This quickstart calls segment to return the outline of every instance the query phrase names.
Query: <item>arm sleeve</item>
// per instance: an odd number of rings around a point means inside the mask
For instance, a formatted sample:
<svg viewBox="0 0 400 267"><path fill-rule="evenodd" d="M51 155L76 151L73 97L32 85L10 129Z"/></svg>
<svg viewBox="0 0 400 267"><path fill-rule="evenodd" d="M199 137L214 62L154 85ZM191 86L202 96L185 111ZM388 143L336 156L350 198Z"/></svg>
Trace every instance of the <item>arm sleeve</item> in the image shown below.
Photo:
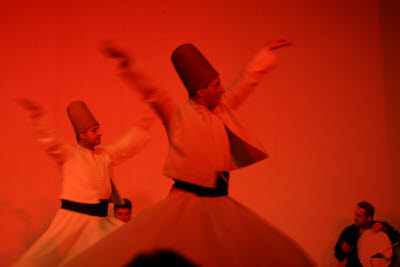
<svg viewBox="0 0 400 267"><path fill-rule="evenodd" d="M148 131L154 119L151 117L146 117L142 119L140 124L133 127L121 138L115 143L111 145L104 147L104 151L108 153L111 159L111 164L114 166L135 155L148 143L149 139L149 135Z"/></svg>
<svg viewBox="0 0 400 267"><path fill-rule="evenodd" d="M259 51L248 65L239 78L230 89L228 89L225 95L224 99L224 103L233 109L237 109L245 100L254 89L261 81L265 74L269 72L276 64L276 57L274 53L270 51L268 47L264 47Z"/></svg>
<svg viewBox="0 0 400 267"><path fill-rule="evenodd" d="M177 105L167 92L159 88L153 84L151 82L144 74L140 72L137 68L132 67L130 68L126 68L121 71L120 75L125 82L141 95L142 99L152 107L161 119L165 127L168 128L168 125L172 116L176 111Z"/></svg>
<svg viewBox="0 0 400 267"><path fill-rule="evenodd" d="M345 234L346 230L342 232L334 248L334 255L339 261L343 261L346 257L346 253L342 252L341 247L342 244L345 239Z"/></svg>
<svg viewBox="0 0 400 267"><path fill-rule="evenodd" d="M54 129L50 124L49 120L45 114L41 114L37 116L31 117L31 122L35 137L38 142L44 149L49 156L56 160L56 162L60 164L64 163L68 155L70 146L66 144L62 138L58 136L58 135Z"/></svg>

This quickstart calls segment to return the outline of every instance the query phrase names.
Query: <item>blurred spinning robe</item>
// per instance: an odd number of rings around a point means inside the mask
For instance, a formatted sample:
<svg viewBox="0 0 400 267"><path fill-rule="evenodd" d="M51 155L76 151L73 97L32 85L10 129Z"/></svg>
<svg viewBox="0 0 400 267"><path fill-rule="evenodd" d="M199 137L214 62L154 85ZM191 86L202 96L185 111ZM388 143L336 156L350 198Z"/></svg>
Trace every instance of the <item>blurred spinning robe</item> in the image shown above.
<svg viewBox="0 0 400 267"><path fill-rule="evenodd" d="M74 146L68 145L57 135L45 116L41 115L32 117L33 126L39 142L45 149L48 154L55 159L60 169L63 178L61 194L62 207L57 213L48 229L28 251L22 257L14 266L60 266L107 235L123 224L122 222L112 216L107 216L108 200L114 203L123 203L111 179L111 167L134 155L148 141L147 125L143 124L132 128L119 142L103 148L97 147L93 150L88 149L78 144ZM77 135L98 124L84 103L80 101L72 102L67 110Z"/></svg>
<svg viewBox="0 0 400 267"><path fill-rule="evenodd" d="M136 68L126 69L121 74L126 81L142 93L144 98L156 111L163 121L169 140L169 151L164 170L165 175L175 180L175 184L166 198L138 215L135 220L123 226L69 263L68 266L124 266L137 255L163 249L175 252L199 266L314 266L311 260L296 243L226 194L227 184L227 172L265 159L267 155L254 136L250 134L237 118L234 112L275 62L275 56L265 47L258 53L234 87L225 94L218 105L212 110L190 99L179 108L166 92L154 86ZM172 55L173 62L190 95L203 87L219 75L194 46L189 44L179 47Z"/></svg>

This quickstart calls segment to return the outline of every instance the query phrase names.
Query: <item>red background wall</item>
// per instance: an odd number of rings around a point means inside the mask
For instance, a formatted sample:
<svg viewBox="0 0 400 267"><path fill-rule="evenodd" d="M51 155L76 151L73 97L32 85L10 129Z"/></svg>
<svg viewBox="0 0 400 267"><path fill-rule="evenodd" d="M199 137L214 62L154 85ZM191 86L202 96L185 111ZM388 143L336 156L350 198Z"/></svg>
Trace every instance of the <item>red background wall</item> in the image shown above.
<svg viewBox="0 0 400 267"><path fill-rule="evenodd" d="M396 16L399 5L394 1L360 0L316 1L308 0L256 1L184 1L180 0L130 1L21 1L3 0L0 5L0 120L2 128L0 132L0 167L1 171L0 204L1 226L0 265L10 264L39 237L48 226L58 207L61 179L57 167L35 142L25 113L14 101L19 97L29 97L43 105L58 132L70 143L76 142L64 108L71 100L84 99L102 125L104 145L113 142L149 109L117 77L114 62L101 56L100 47L101 40L113 39L132 52L141 66L159 86L166 88L181 102L185 102L186 94L168 59L174 48L184 42L192 42L205 54L221 74L224 84L228 86L259 47L281 34L289 36L295 43L292 47L278 51L279 65L266 79L240 110L240 115L254 130L271 155L270 159L232 173L230 192L232 196L294 238L314 259L321 267L334 265L333 247L341 230L352 222L352 212L357 202L367 200L376 206L376 218L386 220L399 229L399 158L399 69L398 36L399 20ZM171 182L160 175L167 150L167 140L161 125L158 121L152 130L152 140L142 153L114 170L123 195L133 200L135 214L164 197L168 192Z"/></svg>

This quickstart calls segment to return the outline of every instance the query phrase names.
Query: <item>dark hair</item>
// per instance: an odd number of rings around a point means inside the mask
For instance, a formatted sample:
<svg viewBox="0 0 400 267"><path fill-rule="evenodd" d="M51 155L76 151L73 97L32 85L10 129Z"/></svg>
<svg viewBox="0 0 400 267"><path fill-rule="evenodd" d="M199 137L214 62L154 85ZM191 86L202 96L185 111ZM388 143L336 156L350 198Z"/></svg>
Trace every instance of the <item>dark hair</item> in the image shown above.
<svg viewBox="0 0 400 267"><path fill-rule="evenodd" d="M125 203L121 205L119 204L114 204L114 211L115 211L119 208L129 208L127 209L132 210L132 205L131 201L126 198L123 198L124 202Z"/></svg>
<svg viewBox="0 0 400 267"><path fill-rule="evenodd" d="M374 208L371 204L365 201L364 201L362 202L361 202L357 204L359 207L364 209L365 211L365 215L368 216L366 217L371 216L372 219L374 216L375 209Z"/></svg>

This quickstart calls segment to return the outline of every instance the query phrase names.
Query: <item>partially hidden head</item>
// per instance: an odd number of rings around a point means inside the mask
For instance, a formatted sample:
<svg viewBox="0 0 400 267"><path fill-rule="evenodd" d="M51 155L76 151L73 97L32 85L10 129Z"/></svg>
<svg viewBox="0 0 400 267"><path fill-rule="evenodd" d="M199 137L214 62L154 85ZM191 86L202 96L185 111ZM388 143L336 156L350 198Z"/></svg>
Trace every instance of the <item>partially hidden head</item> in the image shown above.
<svg viewBox="0 0 400 267"><path fill-rule="evenodd" d="M124 222L126 222L130 221L132 213L132 205L131 201L126 198L124 198L124 204L115 204L114 207L114 216Z"/></svg>

